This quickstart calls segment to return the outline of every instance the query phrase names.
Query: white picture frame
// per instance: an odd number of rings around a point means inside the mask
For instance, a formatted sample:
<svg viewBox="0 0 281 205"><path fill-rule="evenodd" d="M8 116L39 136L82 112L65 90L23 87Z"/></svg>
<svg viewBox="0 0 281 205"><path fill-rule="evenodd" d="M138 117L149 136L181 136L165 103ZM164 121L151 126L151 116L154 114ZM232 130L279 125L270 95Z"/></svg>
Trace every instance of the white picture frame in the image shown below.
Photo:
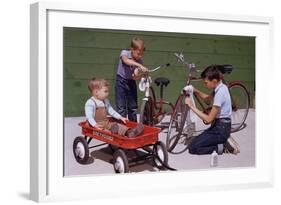
<svg viewBox="0 0 281 205"><path fill-rule="evenodd" d="M130 8L123 9L119 8L99 8L94 5L81 4L53 3L40 2L31 5L30 25L31 71L30 99L31 103L30 166L30 198L35 201L43 201L102 198L107 197L122 197L147 194L181 193L191 191L217 190L239 188L264 187L273 186L273 152L271 148L274 138L266 133L270 129L271 113L265 110L271 103L263 100L270 94L260 82L264 79L269 79L270 74L263 67L271 67L273 19L268 17L226 15L209 13L200 13L177 11L141 10ZM158 173L100 176L63 177L63 142L62 81L63 74L62 47L62 31L64 26L70 27L116 29L175 32L185 32L207 34L212 34L256 36L256 106L257 110L256 119L256 166L251 168L201 170ZM118 189L108 184L118 184ZM186 183L182 183L184 179L188 179ZM149 180L154 182L148 185Z"/></svg>

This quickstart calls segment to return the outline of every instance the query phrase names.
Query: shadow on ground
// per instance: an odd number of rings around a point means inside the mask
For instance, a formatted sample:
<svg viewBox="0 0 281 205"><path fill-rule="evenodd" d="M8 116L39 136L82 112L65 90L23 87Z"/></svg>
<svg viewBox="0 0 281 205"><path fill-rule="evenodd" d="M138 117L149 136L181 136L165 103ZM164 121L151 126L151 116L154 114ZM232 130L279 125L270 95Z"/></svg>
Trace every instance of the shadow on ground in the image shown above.
<svg viewBox="0 0 281 205"><path fill-rule="evenodd" d="M130 172L134 172L151 171L157 171L157 168L154 168L152 164L152 160L151 159L147 159L138 161L134 162L136 161L131 162L137 157L141 157L146 154L144 151L138 150L126 150L125 152L128 159L128 161L132 161L129 163L130 171ZM113 162L113 154L115 149L114 148L112 149L108 146L97 150L96 150L90 153L91 158L89 159L92 159L92 163L94 163L95 160L100 160L106 163L108 163L112 164Z"/></svg>

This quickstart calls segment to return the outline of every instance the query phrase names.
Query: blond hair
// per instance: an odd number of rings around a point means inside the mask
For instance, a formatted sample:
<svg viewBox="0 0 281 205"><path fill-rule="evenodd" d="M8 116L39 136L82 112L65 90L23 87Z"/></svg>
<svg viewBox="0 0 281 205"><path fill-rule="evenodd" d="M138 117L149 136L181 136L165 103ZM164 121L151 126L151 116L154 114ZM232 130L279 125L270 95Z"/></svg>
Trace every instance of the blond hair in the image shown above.
<svg viewBox="0 0 281 205"><path fill-rule="evenodd" d="M144 42L141 38L137 37L134 37L131 41L131 49L138 49L145 50L145 47Z"/></svg>
<svg viewBox="0 0 281 205"><path fill-rule="evenodd" d="M108 81L104 80L106 79L93 78L89 81L88 86L88 88L91 93L92 93L93 90L98 90L104 87L109 87L109 85Z"/></svg>

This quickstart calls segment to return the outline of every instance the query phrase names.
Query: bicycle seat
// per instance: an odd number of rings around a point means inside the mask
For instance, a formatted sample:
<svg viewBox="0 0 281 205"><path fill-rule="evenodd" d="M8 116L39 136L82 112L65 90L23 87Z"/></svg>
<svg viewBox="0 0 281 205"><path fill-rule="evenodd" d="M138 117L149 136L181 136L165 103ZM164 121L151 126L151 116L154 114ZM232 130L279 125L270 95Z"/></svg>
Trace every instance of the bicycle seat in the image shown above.
<svg viewBox="0 0 281 205"><path fill-rule="evenodd" d="M218 69L219 69L221 73L222 71L222 74L230 74L232 72L233 68L233 66L231 65L225 64L227 65L218 65Z"/></svg>
<svg viewBox="0 0 281 205"><path fill-rule="evenodd" d="M158 77L160 78L156 78L154 81L157 86L162 86L163 85L168 86L169 82L170 83L169 79L162 77Z"/></svg>

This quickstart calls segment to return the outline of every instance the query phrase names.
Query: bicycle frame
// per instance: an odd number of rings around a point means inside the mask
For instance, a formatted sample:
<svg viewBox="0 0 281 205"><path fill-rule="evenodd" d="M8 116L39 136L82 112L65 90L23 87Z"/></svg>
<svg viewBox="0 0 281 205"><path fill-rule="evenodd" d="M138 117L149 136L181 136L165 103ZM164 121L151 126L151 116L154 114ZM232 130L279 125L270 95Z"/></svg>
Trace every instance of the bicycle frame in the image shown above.
<svg viewBox="0 0 281 205"><path fill-rule="evenodd" d="M169 152L177 154L182 153L188 149L188 146L179 146L177 150L178 151L174 151L180 141L185 143L180 144L188 145L187 141L192 137L195 132L200 132L205 130L196 130L195 122L191 122L191 119L187 121L190 108L185 104L185 98L190 95L183 89L181 93L178 97L176 102L174 111L171 117L167 134L166 143L167 148ZM232 114L236 113L240 116L242 116L242 118L238 120L232 120L231 128L231 132L235 132L241 130L241 127L245 127L244 123L246 119L248 113L250 100L249 94L247 90L243 84L238 81L233 81L228 83L222 78L224 84L226 84L228 88L230 94L232 107ZM177 58L184 66L187 70L188 74L186 76L186 85L191 85L193 81L200 81L203 79L200 77L193 77L192 74L196 70L194 64L188 64L184 59L183 54L174 53ZM239 95L244 92L247 102L245 109L235 102L235 91L238 87ZM203 105L205 104L203 99L201 99L199 95L195 93L193 93L194 98L204 113L208 114L208 112L211 108L207 101L206 104L207 106ZM233 96L230 90L234 90ZM239 112L244 109L247 112ZM230 117L234 119L232 115ZM225 74L226 72L221 71ZM203 123L208 124L203 121Z"/></svg>
<svg viewBox="0 0 281 205"><path fill-rule="evenodd" d="M144 91L145 95L142 101L151 101L150 108L151 106L151 117L154 119L158 119L159 116L163 116L162 120L167 112L164 111L163 108L164 105L169 105L171 109L171 114L174 110L174 105L171 103L164 100L162 96L163 92L163 90L161 90L161 95L159 101L156 98L155 92L152 86L151 85L153 81L149 75L149 73L154 72L159 69L165 67L169 66L169 64L163 65L156 68L149 70L149 72L144 75L143 78L140 83L144 84L143 85L139 85L139 87L142 87L142 91Z"/></svg>
<svg viewBox="0 0 281 205"><path fill-rule="evenodd" d="M195 65L193 64L188 64L184 59L184 58L183 54L179 54L175 53L175 55L179 61L181 61L187 69L188 70L188 74L186 80L186 85L191 85L192 80L193 81L198 81L203 79L200 77L193 77L192 74L195 70ZM223 77L222 79L223 83L230 89L232 86L237 85L244 87L245 90L248 96L248 103L250 103L249 93L243 84L239 81L234 81L226 82L226 81ZM193 95L195 99L199 105L202 111L207 114L210 111L211 107L206 107L195 92ZM237 105L236 105L230 90L229 91L230 95L232 104L232 111L236 112L238 109ZM206 124L204 121L203 122ZM246 116L247 118L247 115Z"/></svg>
<svg viewBox="0 0 281 205"><path fill-rule="evenodd" d="M154 108L154 109L154 113L153 111L154 117L158 118L156 117L167 114L167 112L163 111L163 107L164 105L168 105L170 106L172 110L171 109L171 114L174 111L175 107L172 103L164 100L163 97L159 97L161 98L158 100L156 98L155 92L152 86L151 88L150 86L150 90L152 94L152 99L154 100L152 100ZM155 112L156 111L157 109L157 112Z"/></svg>
<svg viewBox="0 0 281 205"><path fill-rule="evenodd" d="M191 82L194 81L200 81L203 79L200 77L193 77L192 74L195 71L199 72L199 70L196 70L196 68L194 64L192 63L190 64L186 61L185 60L183 54L179 54L175 53L174 55L177 57L178 61L180 61L184 66L187 70L188 73L186 79L186 85L191 85ZM206 112L207 108L205 108L205 107L199 98L194 92L193 95L195 99L198 103L204 112Z"/></svg>
<svg viewBox="0 0 281 205"><path fill-rule="evenodd" d="M196 68L194 64L193 63L189 64L184 58L183 54L182 53L180 54L175 53L174 55L177 57L178 61L180 61L184 66L187 70L187 74L188 72L186 79L186 85L192 85L191 82L194 81L200 81L203 79L200 77L193 77L192 74L195 71L199 72L199 70L196 70ZM207 113L208 108L205 107L203 103L197 95L198 94L193 93L193 95L195 99L198 103L200 105L201 109L204 113Z"/></svg>

